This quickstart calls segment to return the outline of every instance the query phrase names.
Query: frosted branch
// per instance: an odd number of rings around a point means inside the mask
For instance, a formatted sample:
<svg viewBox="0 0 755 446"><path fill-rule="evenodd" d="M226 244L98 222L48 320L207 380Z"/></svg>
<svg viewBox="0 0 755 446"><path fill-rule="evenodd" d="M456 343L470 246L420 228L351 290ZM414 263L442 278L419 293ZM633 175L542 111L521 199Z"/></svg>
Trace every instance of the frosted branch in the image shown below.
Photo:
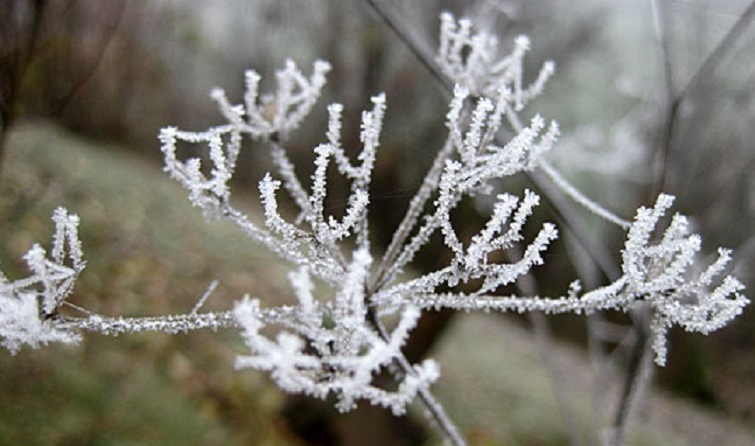
<svg viewBox="0 0 755 446"><path fill-rule="evenodd" d="M706 334L720 328L740 314L749 301L744 295L739 293L745 288L735 277L726 275L717 287L711 289L714 277L722 274L730 260L730 250L718 249L718 259L698 275L691 271L698 263L695 258L701 247L700 235L690 233L686 217L676 214L658 244L651 244L650 239L659 221L674 201L670 195L660 195L653 209L640 208L630 229L622 256L623 260L622 266L626 279L625 294L646 300L656 310L653 325L656 329L653 346L656 352L656 363L665 364L665 335L667 328L674 324L680 325L686 330Z"/></svg>
<svg viewBox="0 0 755 446"><path fill-rule="evenodd" d="M253 354L237 357L236 368L251 368L268 371L277 385L288 392L304 394L323 399L331 393L338 398L337 408L344 412L354 408L357 400L363 399L388 408L396 415L404 414L407 404L413 400L418 391L435 381L439 375L436 363L428 360L414 367L414 373L406 376L399 384L395 392L376 387L372 382L378 371L391 363L401 354L400 349L419 317L419 311L411 307L405 307L398 324L386 341L368 324L365 293L371 258L366 250L358 250L342 280L332 305L318 303L312 296L313 285L307 270L303 268L289 277L299 302L299 312L286 331L280 331L274 341L259 333L265 325L259 316L259 301L246 299L236 305L234 314L243 331L244 340Z"/></svg>
<svg viewBox="0 0 755 446"><path fill-rule="evenodd" d="M402 262L425 242L435 230L440 230L446 244L454 253L454 258L447 267L381 290L371 297L373 305L379 308L389 307L399 309L404 301L426 309L427 296L433 295L440 286L452 287L481 278L481 284L476 292L463 293L463 298L472 301L479 295L494 291L499 287L513 283L517 278L528 273L532 267L544 263L541 254L558 235L554 225L546 223L532 242L525 249L521 259L511 263L494 263L489 260L495 252L507 249L523 239L521 232L526 219L540 199L534 192L526 191L521 204L517 198L504 194L499 196L493 215L480 232L474 236L466 247L458 237L450 221L450 202L447 198L446 185L441 184L441 197L436 202L436 213L428 218L415 237L408 244L405 253L397 259ZM458 304L439 300L429 307L442 308L448 302L453 308ZM424 296L417 301L418 296Z"/></svg>
<svg viewBox="0 0 755 446"><path fill-rule="evenodd" d="M325 76L330 70L330 64L319 60L314 63L313 72L310 78L306 78L291 60L287 60L285 68L276 72L277 89L273 95L259 95L259 83L261 79L258 73L250 70L245 73L245 85L244 104L232 105L228 100L224 91L218 88L214 89L211 95L218 105L220 112L237 131L248 134L256 138L264 138L276 135L284 136L297 128L309 113L319 97L326 82Z"/></svg>
<svg viewBox="0 0 755 446"><path fill-rule="evenodd" d="M714 277L722 275L730 259L730 250L719 249L717 259L700 273L696 274L691 270L699 264L694 257L700 251L701 239L697 234L690 234L686 217L675 215L658 244L651 244L650 239L660 219L672 204L673 196L661 195L653 209L640 208L630 228L622 255L624 275L609 285L582 294L578 283L574 283L567 297L550 298L509 296L505 297L484 294L495 288L487 283L497 278L503 284L510 283L519 274L525 273L531 266L543 262L539 253L555 235L550 232L555 230L546 225L536 239L526 250L522 260L512 265L486 265L484 261L495 243L495 223L511 215L515 200L507 196L500 197L492 218L481 232L473 238L465 256L457 256L456 265L395 286L375 295L372 304L385 309L399 308L409 295L413 307L439 309L514 311L518 312L541 311L547 313L589 313L600 310L628 311L638 302L647 302L655 312L651 326L657 364L664 365L666 356L666 335L671 325L679 325L688 331L706 334L721 328L740 314L749 300L739 292L745 288L734 276L725 276L717 287L713 285ZM455 278L464 281L483 276L484 282L478 293L435 293L434 288L439 284L455 285ZM518 239L507 232L498 238L500 247L506 246L504 239ZM511 226L517 225L515 216Z"/></svg>
<svg viewBox="0 0 755 446"><path fill-rule="evenodd" d="M514 48L511 53L503 57L498 56L498 41L494 36L484 33L475 33L470 21L466 19L457 20L449 13L442 13L441 18L440 41L436 60L442 72L455 83L464 86L473 96L497 98L502 91L507 91L507 101L515 112L521 111L529 101L541 93L545 84L555 71L555 64L550 61L544 63L535 82L525 88L523 81L523 60L530 47L529 37L520 36L515 39Z"/></svg>
<svg viewBox="0 0 755 446"><path fill-rule="evenodd" d="M545 174L550 178L557 187L578 203L594 214L606 220L615 224L623 229L629 229L631 223L615 214L589 198L572 185L549 163L545 160L541 160L540 167Z"/></svg>
<svg viewBox="0 0 755 446"><path fill-rule="evenodd" d="M80 338L78 334L57 325L58 311L72 291L79 274L85 267L81 246L78 236L78 217L68 213L65 209L59 208L54 211L52 219L55 224L52 247L49 258L44 248L37 244L33 245L24 257L30 270L33 274L26 278L11 282L2 273L0 276L0 343L14 354L24 344L34 348L53 342L76 343Z"/></svg>

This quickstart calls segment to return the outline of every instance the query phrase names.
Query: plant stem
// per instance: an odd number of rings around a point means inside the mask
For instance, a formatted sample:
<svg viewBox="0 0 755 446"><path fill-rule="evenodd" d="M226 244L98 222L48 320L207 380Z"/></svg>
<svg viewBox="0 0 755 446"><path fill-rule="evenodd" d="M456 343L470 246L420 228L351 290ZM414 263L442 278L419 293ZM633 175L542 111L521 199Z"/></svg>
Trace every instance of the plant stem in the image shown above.
<svg viewBox="0 0 755 446"><path fill-rule="evenodd" d="M628 368L622 388L619 404L606 445L611 446L623 446L624 438L630 424L632 415L647 383L651 367L652 350L651 346L652 336L649 327L650 309L646 307L636 309L633 315L633 326L636 336L636 340L630 353Z"/></svg>
<svg viewBox="0 0 755 446"><path fill-rule="evenodd" d="M425 409L425 415L437 428L453 446L466 446L466 442L459 432L455 424L446 413L442 404L438 402L427 387L421 387L418 392L419 398ZM395 359L395 363L398 367L400 371L394 372L394 376L401 379L401 375L414 375L416 372L406 357L403 352L399 352L399 356ZM367 314L367 318L382 338L387 341L389 338L387 331L374 310L370 309Z"/></svg>

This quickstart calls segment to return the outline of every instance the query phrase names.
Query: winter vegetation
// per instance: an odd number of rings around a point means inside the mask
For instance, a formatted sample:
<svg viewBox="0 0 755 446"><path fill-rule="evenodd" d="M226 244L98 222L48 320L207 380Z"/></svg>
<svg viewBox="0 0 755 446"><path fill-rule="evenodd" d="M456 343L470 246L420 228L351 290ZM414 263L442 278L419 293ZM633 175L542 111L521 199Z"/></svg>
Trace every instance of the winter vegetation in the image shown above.
<svg viewBox="0 0 755 446"><path fill-rule="evenodd" d="M472 22L444 13L440 18L440 37L434 65L452 88L452 97L443 116L447 136L387 246L376 246L369 222L373 175L385 116L392 100L381 93L371 98L372 108L361 113L360 149L357 155L341 140L345 107L338 103L327 106L327 124L320 142L313 144L314 166L310 177L303 177L287 151L287 142L310 114L326 86L331 65L319 60L305 71L290 61L275 75L275 90L262 93L259 73L246 71L243 96L238 104L219 88L211 93L224 123L199 132L166 127L159 133L165 172L186 189L190 201L208 221L225 220L237 226L248 238L291 265L288 280L296 303L268 307L252 295L241 296L227 311L204 311L204 303L212 297L213 284L189 312L145 317L96 314L70 300L77 278L85 273L85 240L78 239L79 217L60 207L53 213L53 237L48 250L36 243L24 257L31 275L15 280L0 274L0 338L9 353L56 343L79 344L87 332L115 335L142 332L183 333L198 330L237 329L247 349L236 357L235 368L263 371L284 391L334 402L338 411L349 412L361 401L386 408L401 417L415 401L450 444L467 443L431 390L444 373L432 358L411 364L403 350L423 312L441 310L589 315L607 310L631 314L646 339L624 399L617 409L616 421L601 433L605 444L622 445L633 401L638 396L648 357L661 367L667 361L667 333L673 327L708 335L734 320L748 303L742 283L729 272L732 251L721 247L712 261L701 254L703 243L684 215L670 213L675 198L660 192L651 205L638 208L632 218L623 218L585 195L569 182L548 159L548 153L559 150L559 126L537 114L527 121L521 117L532 101L546 91L556 64L546 61L534 77L525 72L525 59L532 43L523 35L510 44L475 29ZM555 223L532 224L542 197L528 189L520 197L500 189L500 179L522 173L538 175L579 206L625 233L618 276L602 286L589 287L576 279L558 296L539 295L523 284L546 261L545 253L560 235ZM250 145L268 151L273 168L257 184L264 217L260 222L232 200L231 186L240 153ZM462 202L490 197L488 220L469 237L453 218ZM419 273L412 267L416 257L434 239L441 240L452 260L434 271ZM325 203L330 194L342 195L335 184L348 184L343 206L335 211Z"/></svg>

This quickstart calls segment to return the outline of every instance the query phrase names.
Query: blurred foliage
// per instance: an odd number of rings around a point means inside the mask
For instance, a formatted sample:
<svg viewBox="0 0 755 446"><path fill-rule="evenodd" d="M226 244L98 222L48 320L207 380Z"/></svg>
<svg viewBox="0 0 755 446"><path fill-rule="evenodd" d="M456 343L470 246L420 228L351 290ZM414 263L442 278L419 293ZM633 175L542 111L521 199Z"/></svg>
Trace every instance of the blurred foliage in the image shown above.
<svg viewBox="0 0 755 446"><path fill-rule="evenodd" d="M553 344L543 350L528 330L518 324L510 324L508 316L476 313L458 317L444 336L444 341L431 354L441 363L442 377L434 389L449 413L460 424L474 445L571 445L568 430L576 432L579 444L598 444L600 433L591 420L598 420L598 426L605 425L604 418L612 412L600 404L612 404L610 393L596 394L593 386L598 382L606 382L616 370L600 369L584 360L584 353L578 348ZM627 441L627 446L656 445L672 446L725 444L747 446L755 439L755 428L742 426L713 411L707 411L685 401L671 397L651 387L641 402L636 418L631 424ZM559 400L569 408L571 427L563 419ZM547 354L549 367L542 358ZM457 398L461 388L464 398Z"/></svg>
<svg viewBox="0 0 755 446"><path fill-rule="evenodd" d="M0 70L14 81L6 85L11 103L5 105L11 109L8 124L17 118L32 116L54 118L71 128L89 134L112 138L146 138L139 130L145 123L164 117L168 104L148 94L166 87L167 70L149 31L161 17L159 10L149 4L119 0L106 3L84 0L75 0L25 2L16 0L4 0L11 9L0 26L15 31L8 34L3 45L5 53ZM32 33L26 30L31 24L35 26ZM151 138L156 128L148 128Z"/></svg>

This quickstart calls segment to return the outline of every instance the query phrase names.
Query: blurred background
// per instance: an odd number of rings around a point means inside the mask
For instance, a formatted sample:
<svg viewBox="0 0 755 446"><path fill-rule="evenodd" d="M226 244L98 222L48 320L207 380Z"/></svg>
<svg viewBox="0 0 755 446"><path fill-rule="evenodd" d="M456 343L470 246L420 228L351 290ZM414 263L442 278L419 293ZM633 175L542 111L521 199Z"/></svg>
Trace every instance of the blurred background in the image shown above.
<svg viewBox="0 0 755 446"><path fill-rule="evenodd" d="M306 179L314 146L324 140L326 104L335 101L345 104L344 143L355 154L359 147L359 120L372 95L385 91L388 107L372 194L375 245L384 247L445 136L447 96L409 46L431 55L437 42L439 12L449 10L498 35L504 51L518 34L528 34L533 42L526 69L533 80L544 60L555 60L558 72L525 115L558 120L564 136L551 155L554 164L579 188L626 219L661 191L677 195L675 210L690 216L711 257L719 245L735 249L734 273L753 290L755 258L755 143L755 7L747 0L584 0L577 3L564 0L378 1L382 17L366 1L242 0L0 0L0 263L10 279L25 277L21 257L35 241L49 241L52 209L61 204L82 217L82 239L88 262L72 301L104 314L161 314L188 311L214 278L221 284L207 306L226 310L246 292L273 304L291 299L284 265L274 262L230 226L204 223L181 189L163 174L157 134L163 125L198 131L221 121L208 92L219 85L234 102L243 94L243 70L254 68L273 86L274 72L291 58L307 73L317 57L334 65L323 98L288 145ZM335 416L329 407L281 395L261 373L232 371L233 357L242 349L235 333L109 337L89 336L79 348L55 347L0 357L0 444L436 444L417 414L397 420L377 409L363 408L345 417ZM409 354L439 357L444 373L436 390L473 444L588 444L597 441L590 429L590 401L601 398L591 383L580 379L597 371L587 358L588 326L577 316L549 319L554 339L543 346L529 330L532 320L514 317L439 314L424 320ZM750 308L732 325L708 337L672 331L669 365L655 371L656 384L636 417L630 444L752 444L755 438L755 311ZM567 235L549 254L537 277L542 294L559 295L579 273L599 284L605 279ZM257 213L256 183L269 167L265 152L250 144L238 170L236 200ZM617 261L624 235L580 211L578 224ZM533 185L525 178L514 178L500 186L513 193ZM477 223L486 203L469 205L464 222ZM417 269L432 269L445 258L428 251ZM553 208L546 204L538 218L553 221Z"/></svg>

